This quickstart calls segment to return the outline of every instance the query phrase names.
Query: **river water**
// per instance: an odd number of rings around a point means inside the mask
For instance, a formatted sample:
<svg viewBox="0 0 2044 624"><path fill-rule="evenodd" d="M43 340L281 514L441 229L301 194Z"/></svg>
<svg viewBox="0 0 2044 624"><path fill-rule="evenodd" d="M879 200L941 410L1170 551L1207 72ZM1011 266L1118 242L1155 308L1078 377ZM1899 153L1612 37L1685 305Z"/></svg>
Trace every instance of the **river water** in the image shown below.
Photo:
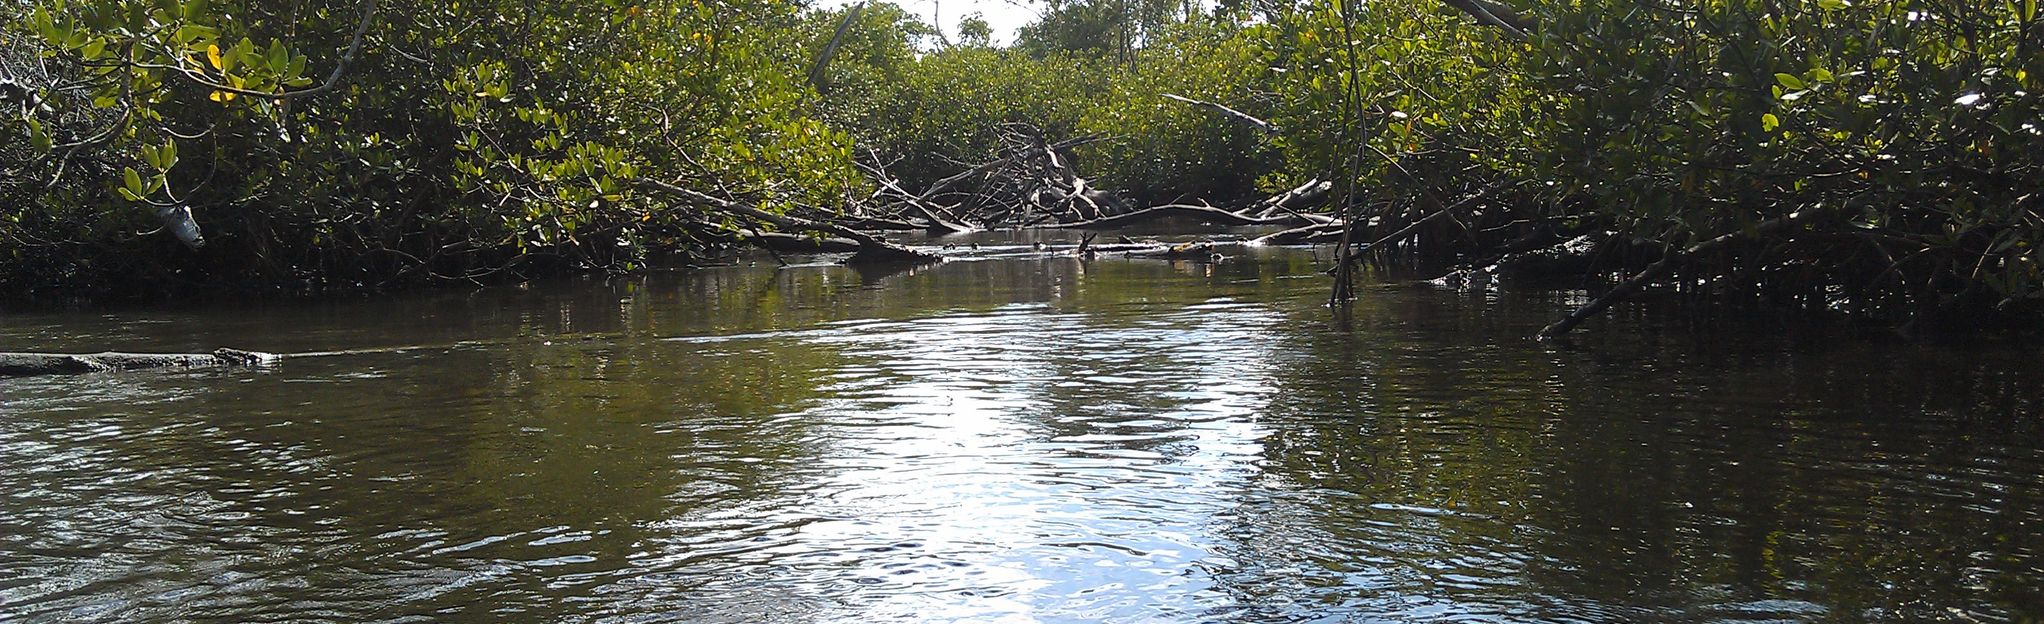
<svg viewBox="0 0 2044 624"><path fill-rule="evenodd" d="M1654 303L1620 307L1568 345L1526 340L1581 294L1367 287L1348 319L1332 317L1311 251L1240 251L1216 264L1106 258L988 258L880 275L820 264L780 268L772 262L667 274L331 300L0 316L0 350L208 350L217 345L282 352L421 347L289 360L269 369L147 372L0 381L0 622L1689 622L2024 621L2044 617L2044 368L2036 346L2000 341L1924 344L1770 317L1706 318Z"/></svg>

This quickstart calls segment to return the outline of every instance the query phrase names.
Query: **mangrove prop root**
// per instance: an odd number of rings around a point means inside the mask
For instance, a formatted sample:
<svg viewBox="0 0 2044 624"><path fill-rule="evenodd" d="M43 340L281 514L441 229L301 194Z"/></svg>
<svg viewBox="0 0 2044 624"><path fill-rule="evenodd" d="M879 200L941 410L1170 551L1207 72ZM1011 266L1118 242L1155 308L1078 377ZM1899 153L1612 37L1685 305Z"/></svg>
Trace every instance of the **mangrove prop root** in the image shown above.
<svg viewBox="0 0 2044 624"><path fill-rule="evenodd" d="M1648 284L1664 275L1683 258L1707 252L1733 241L1769 235L1809 219L1814 213L1806 212L1764 221L1747 230L1737 231L1706 240L1679 251L1671 250L1656 262L1620 283L1609 291L1577 309L1539 332L1537 338L1544 341L1558 339L1568 334L1586 320L1601 313L1619 301L1645 288Z"/></svg>

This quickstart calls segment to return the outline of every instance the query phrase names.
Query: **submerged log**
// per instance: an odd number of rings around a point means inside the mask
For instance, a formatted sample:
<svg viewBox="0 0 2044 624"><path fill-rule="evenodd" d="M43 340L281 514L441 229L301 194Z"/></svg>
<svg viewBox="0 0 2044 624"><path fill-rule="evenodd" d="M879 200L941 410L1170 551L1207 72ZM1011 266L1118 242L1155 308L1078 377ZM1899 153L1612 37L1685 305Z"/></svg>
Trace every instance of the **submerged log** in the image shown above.
<svg viewBox="0 0 2044 624"><path fill-rule="evenodd" d="M0 377L17 377L59 374L75 374L160 368L199 368L261 365L279 360L282 356L268 353L222 348L209 353L199 354L161 354L106 352L90 354L0 353Z"/></svg>

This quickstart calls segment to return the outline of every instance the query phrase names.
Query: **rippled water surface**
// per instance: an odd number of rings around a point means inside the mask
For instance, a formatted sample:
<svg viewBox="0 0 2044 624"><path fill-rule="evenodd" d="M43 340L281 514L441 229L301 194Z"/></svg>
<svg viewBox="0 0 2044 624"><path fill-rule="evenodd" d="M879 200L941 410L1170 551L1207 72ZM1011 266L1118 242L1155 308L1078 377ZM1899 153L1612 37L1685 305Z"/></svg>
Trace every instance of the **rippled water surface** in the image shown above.
<svg viewBox="0 0 2044 624"><path fill-rule="evenodd" d="M893 275L770 263L653 276L323 302L201 306L164 311L0 315L0 350L184 350L229 346L283 352L419 347L287 360L268 370L212 370L0 380L0 620L39 622L1437 622L2026 621L2044 616L2044 365L2034 344L1915 344L1773 319L1700 319L1667 305L1622 308L1567 346L1524 339L1571 304L1569 294L1369 288L1349 319L1332 318L1310 252L1260 249L1215 264L1031 258L958 261Z"/></svg>

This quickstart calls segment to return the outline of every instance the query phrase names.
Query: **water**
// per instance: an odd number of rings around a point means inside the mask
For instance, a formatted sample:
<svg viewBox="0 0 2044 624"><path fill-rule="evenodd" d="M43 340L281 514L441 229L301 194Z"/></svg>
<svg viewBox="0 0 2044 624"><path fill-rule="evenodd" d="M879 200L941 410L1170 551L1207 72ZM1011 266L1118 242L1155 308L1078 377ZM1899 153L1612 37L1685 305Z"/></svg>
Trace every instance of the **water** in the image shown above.
<svg viewBox="0 0 2044 624"><path fill-rule="evenodd" d="M2022 621L2044 617L2044 367L2033 344L1916 344L1774 320L1699 319L1671 306L1624 306L1569 346L1525 339L1571 304L1571 294L1371 288L1345 322L1321 307L1327 283L1306 251L1261 249L1214 264L1075 258L960 261L890 276L827 266L755 267L311 303L226 304L104 314L13 314L0 319L0 350L199 350L225 346L285 352L406 346L427 348L288 360L272 369L155 372L0 380L0 620L36 622L1524 622Z"/></svg>

